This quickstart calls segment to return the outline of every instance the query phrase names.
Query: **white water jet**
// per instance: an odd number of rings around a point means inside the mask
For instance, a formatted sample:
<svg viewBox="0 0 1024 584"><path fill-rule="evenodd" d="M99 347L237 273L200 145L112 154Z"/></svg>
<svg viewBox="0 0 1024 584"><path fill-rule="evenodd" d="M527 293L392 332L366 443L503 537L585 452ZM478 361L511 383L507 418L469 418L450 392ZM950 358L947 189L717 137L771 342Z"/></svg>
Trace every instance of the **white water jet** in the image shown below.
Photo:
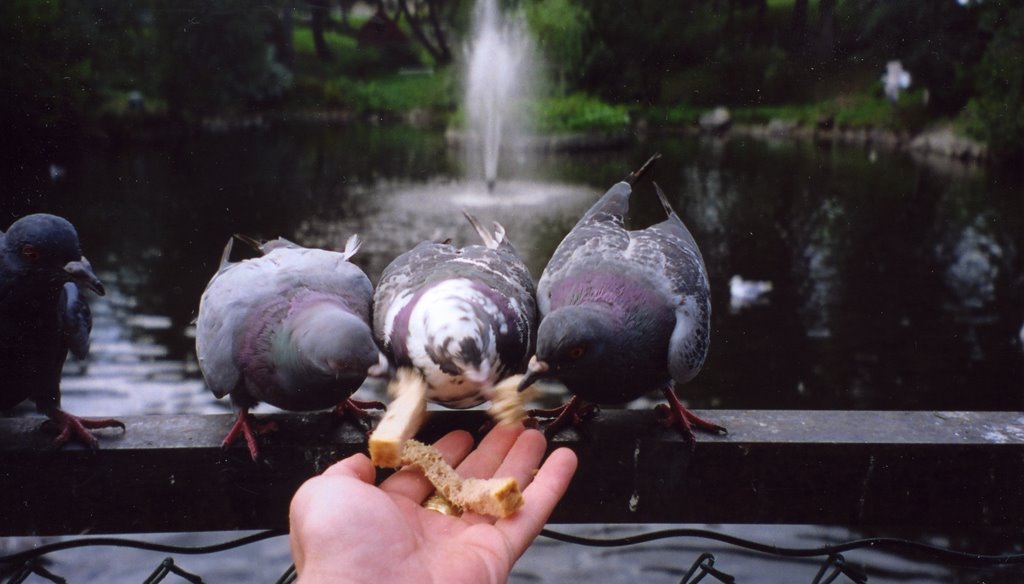
<svg viewBox="0 0 1024 584"><path fill-rule="evenodd" d="M489 190L493 190L498 177L499 163L520 140L526 126L522 106L532 89L530 61L535 58L530 38L524 20L518 15L502 14L495 0L479 0L475 7L471 42L467 46L465 78L465 103L467 139L464 144L468 169L481 169Z"/></svg>

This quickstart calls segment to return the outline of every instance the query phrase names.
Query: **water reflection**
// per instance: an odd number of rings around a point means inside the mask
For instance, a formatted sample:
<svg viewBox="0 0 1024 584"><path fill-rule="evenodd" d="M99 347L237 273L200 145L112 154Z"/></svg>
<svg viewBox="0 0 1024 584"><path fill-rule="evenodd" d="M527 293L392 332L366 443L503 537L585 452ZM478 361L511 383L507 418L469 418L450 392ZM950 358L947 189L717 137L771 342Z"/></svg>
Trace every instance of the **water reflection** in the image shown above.
<svg viewBox="0 0 1024 584"><path fill-rule="evenodd" d="M261 238L284 236L306 244L339 247L353 231L364 236L365 246L355 259L374 279L395 255L425 238L473 238L457 210L467 205L485 219L504 222L535 278L576 217L609 187L657 150L665 156L653 173L701 245L712 281L713 325L711 349L704 372L680 393L696 407L752 408L1024 409L1024 362L1018 337L1024 312L1024 273L1020 261L1024 222L1020 184L995 175L937 173L904 157L847 149L821 149L799 142L701 141L688 137L653 137L626 150L536 159L536 180L489 199L472 185L453 181L463 174L457 154L446 149L443 135L400 127L358 128L297 127L195 137L186 140L65 152L59 162L66 174L54 183L42 163L23 172L4 171L5 189L16 195L0 200L4 228L14 215L43 210L65 215L78 226L85 251L107 286L108 296L91 299L95 320L91 359L85 364L69 361L63 384L65 407L81 415L227 412L227 401L216 401L203 385L195 360L192 322L200 295L231 232L242 232ZM518 566L513 580L556 581L600 574L602 580L627 582L666 572L678 580L680 545L635 553L628 562L615 551L605 556L540 540ZM853 537L848 531L816 527L742 526L738 534L795 545ZM733 274L774 283L771 302L730 313L728 280ZM777 573L781 582L802 569L809 580L817 568L728 556L725 550L714 550L735 575ZM152 570L148 561L100 561L86 552L67 558L68 566L109 577L111 565L138 569L121 581L138 581ZM873 568L912 583L953 577L943 570L890 558ZM243 581L252 574L251 550L196 566L205 575L231 569L225 580ZM632 202L634 227L663 218L652 187L641 184ZM268 574L288 563L287 545L270 541L260 551ZM976 549L985 538L969 534L959 547ZM993 533L993 551L1001 551L1006 538ZM576 527L596 534L612 526ZM161 536L192 541L192 534Z"/></svg>
<svg viewBox="0 0 1024 584"><path fill-rule="evenodd" d="M712 345L705 371L681 393L694 405L739 408L871 408L1018 409L1024 407L1022 359L1017 338L1024 309L1024 278L1019 260L1023 216L1018 184L996 175L943 175L896 154L872 157L861 149L821 148L798 142L768 144L742 139L706 143L687 136L652 137L626 151L544 156L535 161L535 179L498 186L508 190L488 196L484 185L455 181L462 173L459 153L448 150L442 134L399 127L307 127L265 129L165 142L85 149L62 154L63 178L53 183L45 172L6 175L16 196L0 202L5 218L41 209L65 215L79 227L84 248L112 293L93 302L97 320L90 363L69 363L64 397L70 410L87 414L225 411L204 389L196 367L190 330L200 295L231 232L241 232L262 238L285 236L309 245L337 247L354 231L367 242L355 259L374 278L395 255L424 239L471 241L472 233L457 211L464 206L505 225L536 278L559 241L585 208L656 150L665 156L653 173L701 244L711 277L714 309ZM733 274L774 283L770 302L730 313L728 280ZM632 203L634 228L662 218L652 187L641 184Z"/></svg>

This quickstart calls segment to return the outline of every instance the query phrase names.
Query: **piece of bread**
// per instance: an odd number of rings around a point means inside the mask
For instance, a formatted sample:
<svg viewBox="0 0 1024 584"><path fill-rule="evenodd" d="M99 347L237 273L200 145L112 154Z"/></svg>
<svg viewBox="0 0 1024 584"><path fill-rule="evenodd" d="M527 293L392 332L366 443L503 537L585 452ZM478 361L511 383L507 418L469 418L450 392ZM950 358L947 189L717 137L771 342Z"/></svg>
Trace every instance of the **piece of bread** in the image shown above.
<svg viewBox="0 0 1024 584"><path fill-rule="evenodd" d="M526 404L537 396L538 390L532 385L522 391L517 390L523 375L515 375L499 382L493 387L491 405L488 412L498 425L510 425L522 422L526 416Z"/></svg>
<svg viewBox="0 0 1024 584"><path fill-rule="evenodd" d="M426 410L426 383L416 370L402 368L398 371L396 379L389 384L388 391L393 400L389 405L387 411L369 439L369 454L374 465L380 467L394 468L402 465L402 447L404 442L414 436L421 426Z"/></svg>
<svg viewBox="0 0 1024 584"><path fill-rule="evenodd" d="M507 517L520 508L524 502L516 480L512 477L487 479L463 479L456 472L443 458L440 452L434 447L411 439L406 441L402 449L402 463L420 468L426 477L442 496L458 507L478 513L499 517Z"/></svg>
<svg viewBox="0 0 1024 584"><path fill-rule="evenodd" d="M505 518L523 505L523 499L515 478L475 479L462 479L436 448L411 439L421 427L426 410L426 384L421 375L410 369L401 369L387 390L393 399L386 413L369 439L370 458L375 466L392 468L407 465L419 467L439 494L457 508L450 511L459 513L463 510ZM505 392L513 392L504 411L522 416L522 403L516 390L518 378L506 384Z"/></svg>

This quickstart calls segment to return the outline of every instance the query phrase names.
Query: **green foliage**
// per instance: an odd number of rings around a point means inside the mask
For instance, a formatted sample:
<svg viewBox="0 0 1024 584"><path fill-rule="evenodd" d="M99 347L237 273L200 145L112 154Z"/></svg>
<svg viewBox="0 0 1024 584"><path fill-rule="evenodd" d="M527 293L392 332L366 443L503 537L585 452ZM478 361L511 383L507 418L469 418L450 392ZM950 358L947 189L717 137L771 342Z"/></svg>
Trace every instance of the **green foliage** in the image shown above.
<svg viewBox="0 0 1024 584"><path fill-rule="evenodd" d="M292 82L291 72L276 60L274 48L268 42L269 30L268 13L252 8L252 2L245 0L191 0L175 3L173 9L153 10L158 41L164 59L162 68L161 89L173 111L218 112L265 103L282 96Z"/></svg>
<svg viewBox="0 0 1024 584"><path fill-rule="evenodd" d="M1004 13L993 11L982 24L985 28L994 32L992 40L987 47L978 69L977 96L969 103L968 112L970 123L969 130L974 134L988 141L995 150L1008 156L1017 155L1024 151L1024 56L1024 7L1018 5Z"/></svg>
<svg viewBox="0 0 1024 584"><path fill-rule="evenodd" d="M373 79L359 81L344 77L338 77L327 81L323 86L323 103L330 106L347 108L359 113L401 114L420 108L443 110L453 109L453 80L450 70L444 70L438 73L405 75L399 74Z"/></svg>
<svg viewBox="0 0 1024 584"><path fill-rule="evenodd" d="M558 95L565 95L570 83L575 83L580 76L585 53L584 45L585 35L590 25L589 12L572 0L534 0L527 3L524 8L527 22L546 60L548 67L555 75Z"/></svg>
<svg viewBox="0 0 1024 584"><path fill-rule="evenodd" d="M854 0L840 4L840 19L861 24L846 28L848 37L844 41L858 58L874 64L880 76L887 61L899 59L912 76L912 87L929 89L929 108L935 113L945 115L956 114L966 103L973 90L975 68L980 59L989 35L978 28L978 15L1000 0L983 1L980 6L961 6L952 0L924 2L913 0L896 0L885 2L874 0Z"/></svg>
<svg viewBox="0 0 1024 584"><path fill-rule="evenodd" d="M549 98L536 101L527 108L529 117L535 120L537 131L548 133L588 131L613 131L626 129L629 123L629 113L624 106L607 103L593 97L578 93L563 97Z"/></svg>

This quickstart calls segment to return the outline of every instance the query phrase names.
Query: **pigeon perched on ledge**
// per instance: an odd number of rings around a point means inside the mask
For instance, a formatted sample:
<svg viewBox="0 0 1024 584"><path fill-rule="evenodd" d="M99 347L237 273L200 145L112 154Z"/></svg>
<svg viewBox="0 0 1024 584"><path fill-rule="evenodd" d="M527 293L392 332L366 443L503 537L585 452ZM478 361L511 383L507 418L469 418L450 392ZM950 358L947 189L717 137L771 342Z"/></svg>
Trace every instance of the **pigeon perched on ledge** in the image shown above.
<svg viewBox="0 0 1024 584"><path fill-rule="evenodd" d="M239 411L238 419L224 440L225 448L243 435L253 460L259 460L259 452L248 410L261 401L287 410L308 411L336 406L339 413L362 413L361 407L380 405L350 400L352 393L361 386L371 369L386 368L386 361L374 342L369 324L373 288L363 270L348 261L361 245L357 236L350 237L343 253L305 248L283 239L257 245L263 256L235 263L228 262L233 240L229 240L220 267L203 294L197 320L196 345L200 368L212 392L219 398L228 394Z"/></svg>
<svg viewBox="0 0 1024 584"><path fill-rule="evenodd" d="M491 391L497 382L513 374L524 371L533 348L537 315L534 285L525 264L507 238L503 227L495 222L492 234L470 214L464 213L484 244L458 248L448 243L423 242L395 259L383 272L374 298L374 333L397 367L414 367L422 374L428 386L427 399L452 408L468 408L492 399Z"/></svg>
<svg viewBox="0 0 1024 584"><path fill-rule="evenodd" d="M556 249L538 284L538 302L541 315L536 354L520 387L525 387L540 378L557 378L575 395L568 404L547 414L558 416L548 429L549 435L577 420L582 400L599 404L624 403L660 388L670 403L658 407L670 425L676 425L690 444L695 440L690 426L721 433L725 429L699 418L681 405L673 389L695 377L703 365L709 342L710 297L707 273L697 243L667 201L663 191L654 185L668 219L645 229L630 231L623 227L633 184L657 156L624 181L615 185L587 211Z"/></svg>
<svg viewBox="0 0 1024 584"><path fill-rule="evenodd" d="M22 218L11 225L6 234L0 232L0 410L10 409L26 399L32 399L40 411L49 417L58 430L57 446L75 440L95 449L98 441L88 430L109 427L125 427L122 422L112 419L92 420L74 416L60 409L60 385L62 368L69 349L80 359L88 354L92 319L81 289L88 289L102 296L105 289L80 251L78 233L69 221L51 214L34 214Z"/></svg>

